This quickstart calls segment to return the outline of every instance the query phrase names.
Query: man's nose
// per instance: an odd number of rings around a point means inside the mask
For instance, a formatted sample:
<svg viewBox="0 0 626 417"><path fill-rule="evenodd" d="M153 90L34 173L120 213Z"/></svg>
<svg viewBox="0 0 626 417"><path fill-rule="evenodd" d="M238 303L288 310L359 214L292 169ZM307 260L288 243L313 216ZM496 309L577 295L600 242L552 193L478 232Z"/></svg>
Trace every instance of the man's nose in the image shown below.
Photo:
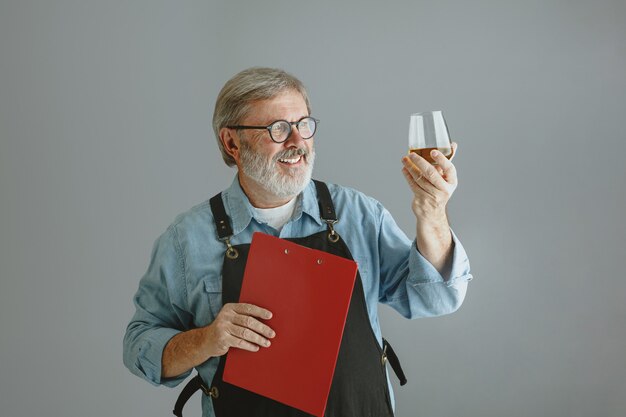
<svg viewBox="0 0 626 417"><path fill-rule="evenodd" d="M291 146L295 145L299 147L298 145L302 145L305 141L300 134L299 129L295 126L293 126L290 134L286 141L284 143Z"/></svg>

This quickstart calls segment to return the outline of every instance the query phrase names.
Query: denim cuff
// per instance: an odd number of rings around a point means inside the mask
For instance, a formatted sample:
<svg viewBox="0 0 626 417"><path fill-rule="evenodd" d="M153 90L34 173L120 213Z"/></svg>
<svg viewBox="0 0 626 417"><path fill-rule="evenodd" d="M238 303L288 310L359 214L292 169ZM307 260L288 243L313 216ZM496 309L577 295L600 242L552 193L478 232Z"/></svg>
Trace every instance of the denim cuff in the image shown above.
<svg viewBox="0 0 626 417"><path fill-rule="evenodd" d="M171 338L181 332L175 329L165 328L158 328L150 330L150 335L147 335L140 347L136 365L139 371L144 375L145 379L154 385L164 385L170 387L178 386L192 371L189 371L182 375L172 378L163 379L161 375L162 365L162 357L165 347Z"/></svg>
<svg viewBox="0 0 626 417"><path fill-rule="evenodd" d="M444 276L421 254L417 248L416 238L413 242L409 258L410 270L418 272L411 277L419 277L419 279L413 279L411 284L416 285L427 283L444 282L446 286L452 286L459 282L468 282L474 277L469 273L470 267L468 257L461 243L453 231L451 230L453 245L452 259L448 271L445 271Z"/></svg>

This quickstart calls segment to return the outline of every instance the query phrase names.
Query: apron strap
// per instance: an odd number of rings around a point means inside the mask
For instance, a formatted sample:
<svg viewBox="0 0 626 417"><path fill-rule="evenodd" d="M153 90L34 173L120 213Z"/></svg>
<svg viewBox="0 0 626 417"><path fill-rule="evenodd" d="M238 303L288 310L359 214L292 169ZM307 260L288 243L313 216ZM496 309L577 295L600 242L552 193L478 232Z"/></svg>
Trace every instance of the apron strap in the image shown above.
<svg viewBox="0 0 626 417"><path fill-rule="evenodd" d="M407 379L402 368L398 357L392 347L387 340L383 337L383 357L387 359L397 377L398 377L401 387L407 383Z"/></svg>
<svg viewBox="0 0 626 417"><path fill-rule="evenodd" d="M334 226L338 221L330 193L327 186L324 182L313 180L315 184L316 188L320 214L321 219L327 224L329 232L327 236L330 241L334 243L338 242L339 236L334 229Z"/></svg>
<svg viewBox="0 0 626 417"><path fill-rule="evenodd" d="M210 204L219 240L224 241L227 246L226 255L229 259L236 259L239 255L238 251L230 244L230 239L233 235L233 231L229 217L226 212L221 195L221 192L210 199Z"/></svg>
<svg viewBox="0 0 626 417"><path fill-rule="evenodd" d="M198 374L187 383L179 395L174 407L173 414L178 417L182 417L182 411L184 406L189 399L196 391L201 390L206 394L204 395L209 395L209 391L199 374Z"/></svg>
<svg viewBox="0 0 626 417"><path fill-rule="evenodd" d="M223 202L221 193L219 193L210 199L210 205L211 209L214 219L219 239L221 240L229 238L233 235L233 231L231 225L230 219L226 212Z"/></svg>
<svg viewBox="0 0 626 417"><path fill-rule="evenodd" d="M320 213L321 218L326 222L332 222L334 225L338 220L335 211L334 205L327 185L323 182L317 180L313 180L316 187L317 194Z"/></svg>

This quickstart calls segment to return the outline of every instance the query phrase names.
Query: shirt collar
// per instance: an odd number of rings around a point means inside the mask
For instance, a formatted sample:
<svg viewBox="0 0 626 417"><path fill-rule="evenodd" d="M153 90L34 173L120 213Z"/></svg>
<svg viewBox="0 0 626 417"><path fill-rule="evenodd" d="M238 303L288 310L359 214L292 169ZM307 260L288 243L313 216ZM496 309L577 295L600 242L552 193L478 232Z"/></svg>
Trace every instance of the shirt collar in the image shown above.
<svg viewBox="0 0 626 417"><path fill-rule="evenodd" d="M224 191L224 200L231 219L234 236L238 234L248 227L254 215L254 209L239 182L238 175L236 175L229 188ZM303 213L309 216L320 225L323 225L320 215L319 207L317 199L317 195L313 181L310 181L304 190L297 197L297 202L294 214L293 219L297 220L301 217Z"/></svg>

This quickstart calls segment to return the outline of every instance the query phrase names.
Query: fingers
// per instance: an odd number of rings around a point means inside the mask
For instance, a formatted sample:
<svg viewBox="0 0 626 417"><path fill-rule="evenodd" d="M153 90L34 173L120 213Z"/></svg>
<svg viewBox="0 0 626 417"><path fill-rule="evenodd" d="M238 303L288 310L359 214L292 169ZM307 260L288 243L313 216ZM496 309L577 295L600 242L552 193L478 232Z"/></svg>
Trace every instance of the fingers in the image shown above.
<svg viewBox="0 0 626 417"><path fill-rule="evenodd" d="M425 193L432 196L436 196L437 190L428 180L424 179L423 175L419 169L415 167L411 168L403 167L402 171L411 189L414 194Z"/></svg>
<svg viewBox="0 0 626 417"><path fill-rule="evenodd" d="M433 164L414 152L402 158L403 167L402 172L413 193L412 209L419 222L426 220L445 217L445 212L447 204L457 186L456 168L439 150L432 150L430 156L433 160ZM453 157L457 147L456 143L451 143L453 151L449 157Z"/></svg>
<svg viewBox="0 0 626 417"><path fill-rule="evenodd" d="M404 175L407 182L414 194L415 193L416 193L421 189L410 172L406 167L403 167L402 170L403 175Z"/></svg>
<svg viewBox="0 0 626 417"><path fill-rule="evenodd" d="M439 173L436 168L423 158L412 152L410 155L404 157L402 161L405 168L411 176L412 180L419 185L423 189L432 191L433 187L441 190L445 190L447 186L446 182ZM439 151L437 157L440 157L447 160ZM446 169L444 165L442 169Z"/></svg>
<svg viewBox="0 0 626 417"><path fill-rule="evenodd" d="M225 353L232 347L254 352L259 350L260 347L269 347L271 344L270 339L276 336L275 332L268 326L258 319L269 319L273 316L270 311L254 305L245 303L231 303L224 306L211 326L215 328L214 337L216 345L220 346L219 351L220 355Z"/></svg>
<svg viewBox="0 0 626 417"><path fill-rule="evenodd" d="M437 188L441 190L445 189L448 184L457 185L457 175L455 166L451 161L456 154L458 146L457 142L452 142L452 152L449 159L437 150L432 150L431 155L435 164L430 164L427 160L413 153L404 157L402 161L408 172L412 174L411 177L421 185L426 184L421 179L426 179ZM429 188L427 185L421 188ZM444 180L440 182L440 178ZM435 175L437 172L439 176Z"/></svg>
<svg viewBox="0 0 626 417"><path fill-rule="evenodd" d="M450 184L456 184L457 182L456 168L453 163L440 152L436 150L431 152L431 156L436 163L436 169L440 174L443 179ZM451 157L452 158L454 157L458 145L453 142L452 145L452 149L453 149Z"/></svg>
<svg viewBox="0 0 626 417"><path fill-rule="evenodd" d="M257 317L263 319L271 319L272 315L270 311L252 304L244 303L236 303L234 304L230 304L234 311L239 314Z"/></svg>
<svg viewBox="0 0 626 417"><path fill-rule="evenodd" d="M451 144L452 148L452 153L449 159L452 160L453 160L456 154L456 151L458 147L458 144L456 142L452 142Z"/></svg>
<svg viewBox="0 0 626 417"><path fill-rule="evenodd" d="M259 346L265 347L269 347L271 344L270 340L262 336L249 328L235 325L233 325L229 330L231 335L235 338L233 346L236 347L247 350L256 351L259 349Z"/></svg>
<svg viewBox="0 0 626 417"><path fill-rule="evenodd" d="M268 326L261 322L250 316L238 315L233 318L233 323L238 326L242 328L249 329L255 332L268 338L272 338L275 336L275 332Z"/></svg>

